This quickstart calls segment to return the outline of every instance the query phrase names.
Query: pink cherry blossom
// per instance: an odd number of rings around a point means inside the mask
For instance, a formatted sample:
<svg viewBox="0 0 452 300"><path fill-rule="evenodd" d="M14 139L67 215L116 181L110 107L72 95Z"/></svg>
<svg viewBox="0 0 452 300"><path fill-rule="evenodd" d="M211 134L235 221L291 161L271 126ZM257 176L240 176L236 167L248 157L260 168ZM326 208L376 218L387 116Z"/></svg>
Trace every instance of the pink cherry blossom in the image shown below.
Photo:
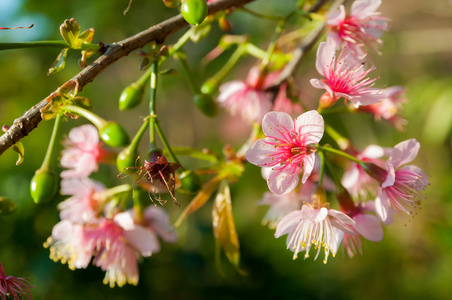
<svg viewBox="0 0 452 300"><path fill-rule="evenodd" d="M377 67L374 66L366 70L364 61L353 56L346 49L341 51L337 57L334 45L330 43L322 42L319 46L317 53L316 67L319 73L325 77L325 79L311 79L311 83L315 88L322 89L326 89L328 94L332 98L331 102L333 103L342 97L352 102L355 107L362 105L367 105L378 102L385 97L385 93L383 89L371 88L377 79L365 78L369 73Z"/></svg>
<svg viewBox="0 0 452 300"><path fill-rule="evenodd" d="M269 94L264 91L262 87L263 80L260 77L260 71L256 68L252 68L250 71L246 82L238 80L233 81L222 84L219 89L219 94L216 101L232 115L241 115L241 118L249 122L261 122L264 115L272 109L272 105Z"/></svg>
<svg viewBox="0 0 452 300"><path fill-rule="evenodd" d="M367 174L359 164L352 162L345 172L341 181L342 184L354 198L367 199L369 195L374 196L378 193L378 184L371 176ZM371 162L381 167L384 166L384 161L381 157L388 156L390 152L390 148L384 148L377 145L369 145L362 151L353 156L365 162Z"/></svg>
<svg viewBox="0 0 452 300"><path fill-rule="evenodd" d="M86 268L94 255L93 264L99 267L106 272L104 283L109 284L112 288L116 284L121 287L126 283L136 285L139 278L137 260L140 256L147 257L160 249L157 238L145 227L135 224L131 212L117 213L113 219L107 218L98 219L98 222L81 225L64 220L55 225L52 231L52 235L45 244L46 247L50 247L50 256L53 260L68 264L69 268L73 269L78 268Z"/></svg>
<svg viewBox="0 0 452 300"><path fill-rule="evenodd" d="M304 184L314 168L315 158L315 148L310 144L317 144L323 135L324 129L324 122L322 117L315 110L304 113L294 120L288 114L281 112L270 112L265 115L263 120L262 127L265 137L256 141L247 151L245 155L247 160L251 163L261 167L269 167L271 170L267 181L270 191L278 195L288 193L294 189L298 184L299 180L299 173L303 172L302 181Z"/></svg>
<svg viewBox="0 0 452 300"><path fill-rule="evenodd" d="M32 296L29 289L34 287L24 278L20 277L15 277L10 275L6 275L5 271L4 271L2 263L0 261L0 297L2 300L13 299L17 300L26 298L27 299L32 299Z"/></svg>
<svg viewBox="0 0 452 300"><path fill-rule="evenodd" d="M407 102L405 95L405 89L400 86L394 86L385 89L386 97L380 100L380 102L374 103L367 106L360 106L357 111L367 112L373 114L376 120L382 119L387 121L396 127L399 131L403 130L408 121L404 120L398 113L400 111L402 104Z"/></svg>
<svg viewBox="0 0 452 300"><path fill-rule="evenodd" d="M85 223L97 218L97 215L101 212L101 208L105 201L105 197L100 193L106 189L102 184L88 178L84 178L80 179L76 178L70 178L61 180L61 194L66 195L70 195L73 196L58 204L58 208L61 210L60 217L63 220L68 220L75 223Z"/></svg>
<svg viewBox="0 0 452 300"><path fill-rule="evenodd" d="M429 183L426 174L418 167L413 165L401 166L414 160L418 153L420 146L416 139L411 139L400 143L395 146L386 162L386 170L371 164L366 171L380 182L380 187L378 191L378 196L375 201L375 208L379 218L383 221L387 220L391 212L391 207L397 214L407 216L413 214L415 209L419 206L418 201L424 198L421 192Z"/></svg>
<svg viewBox="0 0 452 300"><path fill-rule="evenodd" d="M376 12L381 4L381 0L356 0L351 7L351 13L347 14L343 5L340 6L339 11L333 13L327 20L328 30L327 40L335 45L335 49L339 49L341 45L351 50L354 55L364 57L366 52L364 47L367 46L374 51L381 54L378 49L383 43L379 37L388 29L387 23L388 19L380 16L380 13Z"/></svg>
<svg viewBox="0 0 452 300"><path fill-rule="evenodd" d="M102 143L99 140L97 128L90 124L86 124L72 129L69 133L67 138L64 143L65 149L62 151L61 166L70 169L61 172L61 178L79 178L88 177L93 172L98 171L98 162L108 160L111 153L101 148Z"/></svg>
<svg viewBox="0 0 452 300"><path fill-rule="evenodd" d="M342 231L353 234L349 226L356 225L352 219L342 212L324 207L314 208L305 203L300 210L296 210L288 214L280 221L276 229L275 236L277 238L283 235L288 234L286 242L287 248L294 252L294 259L298 258L298 253L302 251L306 251L305 258L309 258L309 252L312 247L317 250L315 258L316 260L323 246L325 256L324 261L326 264L330 251L334 258L336 254L342 238Z"/></svg>

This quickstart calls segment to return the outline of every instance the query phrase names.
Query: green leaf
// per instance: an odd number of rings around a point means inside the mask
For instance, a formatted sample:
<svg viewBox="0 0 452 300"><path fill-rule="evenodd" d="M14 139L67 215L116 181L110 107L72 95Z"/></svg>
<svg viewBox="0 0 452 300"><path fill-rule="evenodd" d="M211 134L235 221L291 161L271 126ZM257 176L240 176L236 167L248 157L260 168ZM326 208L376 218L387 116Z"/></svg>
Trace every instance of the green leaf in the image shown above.
<svg viewBox="0 0 452 300"><path fill-rule="evenodd" d="M16 142L12 147L14 151L16 151L19 155L17 162L16 160L16 164L17 166L19 165L23 162L24 158L24 147L22 143L20 142Z"/></svg>
<svg viewBox="0 0 452 300"><path fill-rule="evenodd" d="M228 184L226 180L222 180L222 181L215 199L212 212L212 219L214 236L219 244L223 249L230 263L238 268L240 263L240 245L233 217L232 210L230 191Z"/></svg>
<svg viewBox="0 0 452 300"><path fill-rule="evenodd" d="M56 59L49 69L47 75L55 74L56 73L64 69L66 61L67 53L69 49L70 48L64 48L58 55Z"/></svg>

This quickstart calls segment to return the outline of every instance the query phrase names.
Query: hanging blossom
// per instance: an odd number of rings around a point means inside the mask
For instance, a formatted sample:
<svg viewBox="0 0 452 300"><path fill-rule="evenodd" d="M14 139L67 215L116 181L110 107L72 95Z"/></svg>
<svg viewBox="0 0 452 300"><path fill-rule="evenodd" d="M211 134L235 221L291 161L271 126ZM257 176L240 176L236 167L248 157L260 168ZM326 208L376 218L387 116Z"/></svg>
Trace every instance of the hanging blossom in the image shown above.
<svg viewBox="0 0 452 300"><path fill-rule="evenodd" d="M71 178L61 180L61 195L70 195L73 196L58 204L58 208L61 210L60 217L63 220L68 220L75 223L84 223L96 219L102 207L105 203L105 197L102 195L102 191L106 190L102 184L88 178L79 179L77 178Z"/></svg>
<svg viewBox="0 0 452 300"><path fill-rule="evenodd" d="M356 110L373 114L376 120L385 120L396 127L397 130L402 131L406 127L407 121L397 114L401 110L402 104L408 101L405 95L406 92L404 87L400 86L395 86L384 89L386 96L378 102L371 104L367 106L361 106Z"/></svg>
<svg viewBox="0 0 452 300"><path fill-rule="evenodd" d="M316 67L318 72L326 78L324 79L311 79L312 86L319 89L327 89L323 97L329 98L328 103L323 105L326 107L333 105L336 101L342 97L351 102L356 108L362 105L367 105L378 102L386 96L385 91L381 89L373 88L372 87L378 78L371 79L365 77L377 67L373 66L366 70L365 67L365 61L352 56L347 49L342 50L337 57L334 45L330 43L322 42L319 46L317 53Z"/></svg>
<svg viewBox="0 0 452 300"><path fill-rule="evenodd" d="M171 231L164 218L152 217L151 213L144 213L150 216L144 219L150 222L142 225L136 224L131 211L116 214L113 218L101 218L95 222L84 225L63 220L54 226L51 236L43 246L50 247L50 259L64 263L68 263L69 268L73 270L87 267L93 256L93 264L101 268L106 274L103 282L111 287L117 286L122 286L126 283L136 285L139 279L137 259L141 257L148 257L160 250L160 246L157 235L174 243L177 238ZM155 222L158 218L159 222Z"/></svg>
<svg viewBox="0 0 452 300"><path fill-rule="evenodd" d="M303 172L302 181L304 184L314 168L315 158L315 148L310 144L317 144L323 135L324 129L324 122L322 116L316 111L310 111L302 114L294 120L287 114L282 112L270 112L265 115L262 124L262 129L266 137L258 140L246 151L245 158L251 163L261 167L271 168L267 181L270 191L279 195L288 193L296 188L299 182L299 173Z"/></svg>
<svg viewBox="0 0 452 300"><path fill-rule="evenodd" d="M354 162L352 162L345 172L342 178L341 183L354 198L366 199L370 196L376 196L378 191L378 185L372 177L366 173L360 165ZM361 152L354 155L355 157L364 162L371 162L378 166L383 167L384 165L384 161L381 157L389 156L391 149L382 147L377 145L369 145Z"/></svg>
<svg viewBox="0 0 452 300"><path fill-rule="evenodd" d="M0 263L0 296L1 300L13 299L17 300L26 298L28 299L32 299L32 296L29 289L34 287L24 278L20 277L16 277L9 275L7 276L4 270L1 261Z"/></svg>
<svg viewBox="0 0 452 300"><path fill-rule="evenodd" d="M374 201L368 201L364 203L360 202L353 211L346 213L355 223L351 228L356 234L352 234L344 232L342 243L346 251L350 258L359 253L362 255L362 238L375 242L380 242L383 238L383 230L380 222L375 215L368 213L371 212L375 212L375 205Z"/></svg>
<svg viewBox="0 0 452 300"><path fill-rule="evenodd" d="M236 80L222 84L219 89L219 94L216 99L218 103L228 111L232 115L241 115L242 119L252 123L253 121L257 122L261 122L262 119L267 112L271 111L272 105L269 94L265 92L262 86L262 80L260 77L260 70L257 68L252 68L249 73L246 82Z"/></svg>
<svg viewBox="0 0 452 300"><path fill-rule="evenodd" d="M61 171L61 178L79 178L88 177L93 172L98 171L98 162L107 162L113 159L113 153L102 148L102 144L99 140L98 130L92 124L87 124L71 129L67 138L64 142L65 149L62 151L61 166L70 170Z"/></svg>
<svg viewBox="0 0 452 300"><path fill-rule="evenodd" d="M362 58L366 55L366 46L379 54L382 54L378 49L383 43L380 37L388 28L388 19L380 16L380 13L375 11L381 6L381 0L358 0L353 2L350 14L347 14L343 5L340 6L339 10L329 16L326 22L328 27L327 41L331 42L337 50L343 45L343 47L350 49L353 55Z"/></svg>
<svg viewBox="0 0 452 300"><path fill-rule="evenodd" d="M275 235L276 239L283 235L288 234L286 242L287 248L294 252L293 260L297 258L299 252L305 251L304 257L308 259L310 250L313 247L317 252L314 260L319 256L322 246L325 257L323 261L326 264L330 253L335 256L339 247L343 233L342 231L354 234L349 226L355 225L355 222L345 214L339 211L329 208L327 204L316 208L308 204L304 204L300 210L295 210L284 217L279 223L276 229Z"/></svg>
<svg viewBox="0 0 452 300"><path fill-rule="evenodd" d="M387 221L392 209L400 215L408 216L413 215L414 211L419 206L418 202L425 197L420 191L426 188L429 184L426 174L418 167L413 165L401 166L414 160L418 153L420 148L420 143L415 139L411 139L400 143L395 146L386 162L386 169L381 168L371 163L367 164L366 172L380 182L380 186L378 192L378 196L375 201L376 212L382 221Z"/></svg>

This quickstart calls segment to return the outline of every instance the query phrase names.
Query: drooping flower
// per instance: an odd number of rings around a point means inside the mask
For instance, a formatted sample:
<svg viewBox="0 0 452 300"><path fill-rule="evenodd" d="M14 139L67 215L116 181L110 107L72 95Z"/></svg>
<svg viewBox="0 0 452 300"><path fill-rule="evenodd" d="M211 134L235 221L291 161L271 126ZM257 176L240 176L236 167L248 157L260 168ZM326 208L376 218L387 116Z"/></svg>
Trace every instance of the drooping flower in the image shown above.
<svg viewBox="0 0 452 300"><path fill-rule="evenodd" d="M105 200L101 193L106 188L101 184L88 178L79 179L77 178L70 178L61 180L61 194L66 195L70 195L73 196L58 204L58 208L61 210L60 217L63 220L68 220L75 223L84 223L96 219Z"/></svg>
<svg viewBox="0 0 452 300"><path fill-rule="evenodd" d="M413 165L401 166L414 160L417 155L420 148L420 143L415 139L411 139L395 145L386 163L386 169L383 169L373 164L368 164L366 170L367 173L372 176L380 182L380 186L378 192L378 196L375 201L375 208L378 215L382 221L386 221L392 209L400 215L408 216L413 214L415 209L419 206L418 202L425 197L420 191L426 188L429 183L426 174L418 167Z"/></svg>
<svg viewBox="0 0 452 300"><path fill-rule="evenodd" d="M315 208L308 204L304 204L300 210L295 210L284 217L279 223L276 229L275 235L276 239L283 235L288 234L286 242L287 248L294 252L293 258L296 259L300 251L305 251L305 258L308 258L310 250L313 246L317 252L314 259L317 259L322 247L325 255L323 262L326 263L330 253L335 256L341 241L342 235L342 231L352 233L349 226L353 226L355 222L345 214L339 211L331 209L326 206Z"/></svg>
<svg viewBox="0 0 452 300"><path fill-rule="evenodd" d="M355 207L356 209L346 214L356 223L351 228L356 234L353 235L348 233L344 233L343 244L349 257L352 257L358 253L362 254L362 246L361 237L371 241L376 242L383 240L383 232L381 224L377 217L367 212L374 212L374 206L375 206L373 201L368 201L365 203L360 203Z"/></svg>
<svg viewBox="0 0 452 300"><path fill-rule="evenodd" d="M109 284L112 288L116 284L121 287L126 283L136 285L139 278L137 260L140 256L146 257L150 256L153 252L157 252L160 248L157 238L145 227L135 224L129 212L115 214L114 218L103 218L98 220L98 222L82 225L73 223L67 220L60 221L52 230L52 235L43 246L50 247L50 257L55 261L67 262L70 269L82 268L86 268L93 257L93 264L99 267L106 272L104 283Z"/></svg>
<svg viewBox="0 0 452 300"><path fill-rule="evenodd" d="M378 102L386 96L383 89L372 88L377 78L371 79L365 77L377 67L373 66L366 70L364 61L351 55L347 49L342 50L337 57L334 45L330 43L322 42L319 46L317 53L316 67L319 73L325 77L325 79L311 79L312 86L319 89L325 89L326 91L323 97L330 97L329 105L333 105L336 101L342 97L351 102L356 107L363 105L367 105Z"/></svg>
<svg viewBox="0 0 452 300"><path fill-rule="evenodd" d="M265 115L262 124L262 128L266 138L257 140L247 151L245 155L249 162L258 166L272 168L267 181L270 191L278 195L287 193L291 191L298 185L299 179L299 173L303 172L302 181L304 184L314 168L315 158L315 148L310 144L317 144L323 135L324 129L324 122L322 117L315 110L304 113L294 120L288 114L281 112L270 112Z"/></svg>
<svg viewBox="0 0 452 300"><path fill-rule="evenodd" d="M29 289L34 287L24 278L22 277L16 277L9 275L7 276L4 270L1 261L0 263L0 297L2 300L13 299L17 300L26 298L27 299L32 299L32 296Z"/></svg>
<svg viewBox="0 0 452 300"><path fill-rule="evenodd" d="M269 95L263 90L262 85L263 81L260 78L259 70L256 68L252 68L249 73L246 82L236 80L222 84L219 89L219 94L217 97L217 102L223 107L232 115L241 115L241 118L251 123L252 121L260 122L266 113L272 109L272 104Z"/></svg>
<svg viewBox="0 0 452 300"><path fill-rule="evenodd" d="M388 29L387 23L388 19L380 16L380 13L376 11L381 4L381 0L358 0L353 2L350 14L347 13L343 5L340 6L339 10L327 18L328 31L327 40L335 46L335 49L339 49L341 45L351 50L354 55L363 58L366 54L365 46L380 54L378 49L383 43L379 37Z"/></svg>
<svg viewBox="0 0 452 300"><path fill-rule="evenodd" d="M102 144L99 140L98 130L92 124L87 124L71 129L64 143L65 149L62 151L61 166L69 169L61 172L61 178L81 178L88 177L93 172L98 171L98 162L105 162L112 159L112 153L102 148Z"/></svg>
<svg viewBox="0 0 452 300"><path fill-rule="evenodd" d="M405 95L405 89L400 86L394 86L385 89L386 97L379 102L371 104L367 106L360 106L357 111L367 112L373 114L375 119L378 120L383 119L395 126L398 131L402 131L407 123L407 121L401 117L398 113L400 111L402 104L407 102Z"/></svg>
<svg viewBox="0 0 452 300"><path fill-rule="evenodd" d="M369 195L374 196L378 193L378 185L372 177L367 174L359 164L352 162L345 172L341 181L342 184L354 198L367 199ZM369 145L362 151L353 156L365 162L371 162L381 167L385 166L382 157L389 155L390 149L381 147L377 145Z"/></svg>

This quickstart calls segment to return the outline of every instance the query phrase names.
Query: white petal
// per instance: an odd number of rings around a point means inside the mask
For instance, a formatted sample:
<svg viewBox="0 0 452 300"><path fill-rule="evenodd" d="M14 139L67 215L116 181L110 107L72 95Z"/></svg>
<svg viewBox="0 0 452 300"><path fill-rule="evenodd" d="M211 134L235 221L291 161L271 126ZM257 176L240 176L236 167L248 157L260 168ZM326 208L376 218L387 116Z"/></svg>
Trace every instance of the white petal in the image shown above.
<svg viewBox="0 0 452 300"><path fill-rule="evenodd" d="M355 0L351 7L351 15L358 18L363 17L367 17L367 14L375 12L380 6L381 4L381 0L357 0L356 2Z"/></svg>
<svg viewBox="0 0 452 300"><path fill-rule="evenodd" d="M398 144L394 147L390 157L389 160L391 160L393 165L395 169L402 165L410 162L414 160L418 153L420 148L420 143L415 139L409 139Z"/></svg>
<svg viewBox="0 0 452 300"><path fill-rule="evenodd" d="M322 117L317 111L313 110L304 113L295 119L295 128L299 134L306 138L306 143L318 143L322 137L324 132L324 121Z"/></svg>
<svg viewBox="0 0 452 300"><path fill-rule="evenodd" d="M302 217L302 211L300 210L296 210L291 212L281 219L277 226L275 234L275 238L277 238L290 232L294 226L295 226L301 221Z"/></svg>
<svg viewBox="0 0 452 300"><path fill-rule="evenodd" d="M270 139L260 139L255 142L250 147L245 154L246 159L251 163L262 167L273 162L273 158L271 155L277 151L274 146L265 141L270 141Z"/></svg>
<svg viewBox="0 0 452 300"><path fill-rule="evenodd" d="M302 180L303 185L311 174L315 164L315 153L313 153L311 154L306 156L304 162L304 171L302 179Z"/></svg>
<svg viewBox="0 0 452 300"><path fill-rule="evenodd" d="M265 135L269 137L273 137L277 139L283 140L287 140L290 136L291 131L294 129L294 122L290 115L286 113L282 112L273 111L267 113L264 117L262 123L262 129Z"/></svg>
<svg viewBox="0 0 452 300"><path fill-rule="evenodd" d="M268 180L267 181L270 191L278 195L280 195L288 193L295 189L299 182L299 178L298 174L293 175L282 172L280 172L276 170L272 170L272 171ZM274 175L277 174L276 176Z"/></svg>

